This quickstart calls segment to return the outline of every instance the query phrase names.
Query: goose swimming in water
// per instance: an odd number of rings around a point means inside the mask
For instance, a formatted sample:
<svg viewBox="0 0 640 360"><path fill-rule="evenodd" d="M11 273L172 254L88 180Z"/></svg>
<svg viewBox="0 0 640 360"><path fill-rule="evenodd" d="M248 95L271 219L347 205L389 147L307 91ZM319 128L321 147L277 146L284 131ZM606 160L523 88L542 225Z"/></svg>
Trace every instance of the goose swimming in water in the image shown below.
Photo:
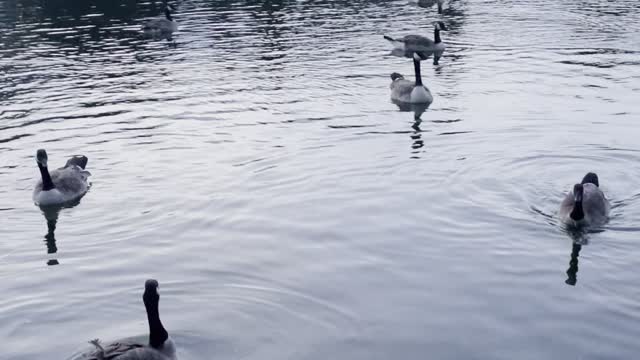
<svg viewBox="0 0 640 360"><path fill-rule="evenodd" d="M444 0L418 0L418 6L425 8L429 8L433 6L435 4L437 4L437 10L440 15L443 11L443 4Z"/></svg>
<svg viewBox="0 0 640 360"><path fill-rule="evenodd" d="M421 75L420 63L421 59L419 55L414 54L414 60L415 82L406 79L400 74L395 72L391 74L392 81L390 85L391 93L391 99L396 102L415 104L429 104L434 100L428 88L423 85Z"/></svg>
<svg viewBox="0 0 640 360"><path fill-rule="evenodd" d="M143 296L143 300L146 308L149 328L149 344L132 341L122 341L116 342L103 346L97 339L89 342L97 348L91 353L77 360L177 360L175 345L160 321L158 306L159 302L158 283L156 280L150 279L145 282L145 290Z"/></svg>
<svg viewBox="0 0 640 360"><path fill-rule="evenodd" d="M147 21L142 25L142 29L146 34L157 35L169 35L174 32L177 31L178 27L177 23L173 19L171 13L176 9L171 5L166 5L164 12L164 17L157 18L151 19Z"/></svg>
<svg viewBox="0 0 640 360"><path fill-rule="evenodd" d="M64 167L49 172L48 167L48 156L44 148L37 151L36 161L41 175L41 180L37 183L33 193L33 199L36 204L40 206L61 205L78 199L86 193L89 187L88 178L91 174L85 170L88 160L86 156L75 156L69 159Z"/></svg>
<svg viewBox="0 0 640 360"><path fill-rule="evenodd" d="M585 175L580 184L575 184L572 192L567 195L561 204L559 215L563 222L569 225L579 226L580 225L602 225L607 221L610 209L610 204L599 187L599 180L597 174L590 172Z"/></svg>
<svg viewBox="0 0 640 360"><path fill-rule="evenodd" d="M433 65L439 65L439 60L444 52L445 46L440 35L440 31L447 31L448 29L443 21L439 21L434 24L434 41L422 35L407 35L401 38L393 38L386 35L382 36L387 40L393 43L395 47L403 52L405 57L411 57L415 54L418 54L423 61L433 54Z"/></svg>

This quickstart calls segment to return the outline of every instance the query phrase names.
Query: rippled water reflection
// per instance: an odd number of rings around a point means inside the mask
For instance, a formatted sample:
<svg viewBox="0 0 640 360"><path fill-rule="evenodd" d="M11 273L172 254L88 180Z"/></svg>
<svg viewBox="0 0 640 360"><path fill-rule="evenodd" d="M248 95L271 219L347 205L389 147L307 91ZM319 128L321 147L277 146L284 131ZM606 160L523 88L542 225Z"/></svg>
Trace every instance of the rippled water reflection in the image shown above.
<svg viewBox="0 0 640 360"><path fill-rule="evenodd" d="M640 218L640 151L634 126L640 112L640 11L635 0L601 1L446 1L442 15L409 1L181 1L175 18L181 26L170 41L145 38L137 32L143 19L161 14L161 2L43 1L0 1L0 212L0 337L5 340L2 359L67 358L93 338L112 339L145 334L146 327L141 295L143 280L153 276L161 280L163 321L178 343L181 359L343 358L348 359L431 358L450 359L633 358L638 351L639 285L633 271L640 263L637 242ZM389 73L396 71L411 76L412 62L391 55L383 34L430 33L434 19L443 19L451 30L442 36L449 47L438 67L423 63L423 78L436 99L428 109L400 108L389 101ZM72 154L87 154L93 187L78 205L44 214L31 203L31 192L38 175L34 155L37 148L48 148L50 165L59 166ZM588 171L597 171L614 207L606 228L583 234L567 233L554 216L563 194Z"/></svg>

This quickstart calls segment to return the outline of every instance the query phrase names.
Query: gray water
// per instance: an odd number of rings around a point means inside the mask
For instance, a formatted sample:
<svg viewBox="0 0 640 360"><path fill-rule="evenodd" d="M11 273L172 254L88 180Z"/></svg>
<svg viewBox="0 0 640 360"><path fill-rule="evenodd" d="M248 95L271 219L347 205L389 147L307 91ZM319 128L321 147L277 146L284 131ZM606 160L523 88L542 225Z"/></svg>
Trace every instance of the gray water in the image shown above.
<svg viewBox="0 0 640 360"><path fill-rule="evenodd" d="M86 348L88 339L110 340L147 334L142 294L144 280L152 276L161 282L161 318L177 344L181 359L629 359L640 353L640 184L640 131L640 8L636 0L499 1L449 0L442 15L407 1L182 1L175 16L181 28L170 40L143 38L138 31L143 18L161 15L161 2L2 0L0 4L0 314L1 359L65 359ZM423 62L423 77L436 100L423 114L403 111L389 100L389 73L398 71L412 78L412 61L392 56L383 34L431 33L433 20L445 20L451 31L442 34L448 48L438 67ZM30 194L39 177L34 156L37 148L47 148L51 166L61 166L71 154L86 154L93 186L80 203L51 215L34 206ZM604 228L584 234L569 233L558 221L555 213L564 193L588 171L596 171L613 206L611 220Z"/></svg>

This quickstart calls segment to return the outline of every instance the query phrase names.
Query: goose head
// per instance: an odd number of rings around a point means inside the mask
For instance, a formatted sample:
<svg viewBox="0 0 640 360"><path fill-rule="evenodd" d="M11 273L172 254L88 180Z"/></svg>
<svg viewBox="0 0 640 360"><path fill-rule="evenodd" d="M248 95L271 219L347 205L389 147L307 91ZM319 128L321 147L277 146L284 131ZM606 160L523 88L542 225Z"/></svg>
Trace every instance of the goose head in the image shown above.
<svg viewBox="0 0 640 360"><path fill-rule="evenodd" d="M445 23L441 21L438 21L434 23L434 27L436 31L437 30L448 31L448 29L445 24Z"/></svg>
<svg viewBox="0 0 640 360"><path fill-rule="evenodd" d="M158 281L154 279L150 279L145 281L145 290L143 295L143 299L145 306L149 307L154 306L158 306L159 300L159 290L158 292L159 285Z"/></svg>
<svg viewBox="0 0 640 360"><path fill-rule="evenodd" d="M38 165L41 167L47 167L48 161L48 156L45 150L44 149L41 149L37 150L36 160Z"/></svg>
<svg viewBox="0 0 640 360"><path fill-rule="evenodd" d="M584 219L585 215L583 210L582 201L583 201L584 189L582 184L575 184L573 189L574 205L572 210L570 214L571 219L575 221L580 221Z"/></svg>

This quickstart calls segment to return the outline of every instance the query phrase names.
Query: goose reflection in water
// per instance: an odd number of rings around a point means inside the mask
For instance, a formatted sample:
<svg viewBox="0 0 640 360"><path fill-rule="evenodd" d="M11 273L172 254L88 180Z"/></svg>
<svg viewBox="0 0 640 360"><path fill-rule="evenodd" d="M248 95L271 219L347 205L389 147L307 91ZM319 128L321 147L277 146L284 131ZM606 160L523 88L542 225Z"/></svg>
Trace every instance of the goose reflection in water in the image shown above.
<svg viewBox="0 0 640 360"><path fill-rule="evenodd" d="M583 245L588 244L588 234L594 233L598 233L604 231L601 229L590 229L567 227L566 229L568 233L572 239L572 249L570 257L569 267L566 272L567 276L565 283L568 285L575 286L577 283L577 275L578 271L579 255Z"/></svg>
<svg viewBox="0 0 640 360"><path fill-rule="evenodd" d="M395 104L396 104L401 112L414 112L414 121L419 125L421 117L424 113L429 108L430 104L415 104L391 100Z"/></svg>
<svg viewBox="0 0 640 360"><path fill-rule="evenodd" d="M58 251L56 242L55 233L60 212L64 209L74 207L80 203L80 198L72 202L57 206L41 206L40 208L47 224L47 233L44 237L47 249L47 253L50 257L47 262L48 266L58 265L59 261L55 258Z"/></svg>
<svg viewBox="0 0 640 360"><path fill-rule="evenodd" d="M572 286L575 286L577 282L578 263L578 259L579 255L582 245L579 243L573 242L571 255L569 264L570 266L566 272L567 276L565 283Z"/></svg>
<svg viewBox="0 0 640 360"><path fill-rule="evenodd" d="M425 146L424 145L424 141L422 138L422 131L420 127L421 121L420 119L416 119L411 128L415 131L411 134L412 144L412 150L413 155L412 158L420 158L416 155L421 151L418 150Z"/></svg>

